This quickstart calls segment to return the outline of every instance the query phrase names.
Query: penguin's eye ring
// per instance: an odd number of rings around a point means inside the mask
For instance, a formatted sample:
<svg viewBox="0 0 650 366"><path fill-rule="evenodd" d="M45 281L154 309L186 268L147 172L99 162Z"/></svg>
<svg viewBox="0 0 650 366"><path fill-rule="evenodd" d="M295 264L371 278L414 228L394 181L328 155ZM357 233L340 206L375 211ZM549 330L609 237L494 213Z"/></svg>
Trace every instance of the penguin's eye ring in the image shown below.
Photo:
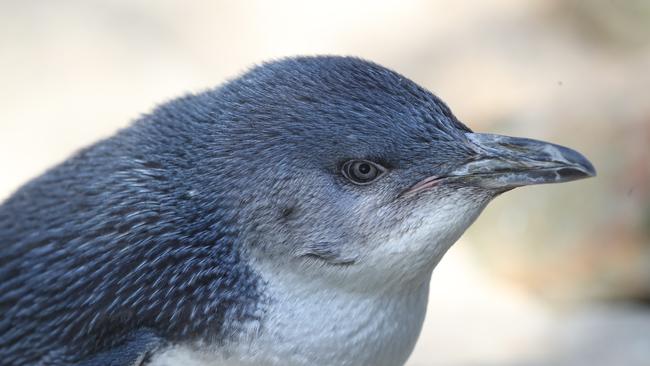
<svg viewBox="0 0 650 366"><path fill-rule="evenodd" d="M366 185L371 183L386 173L386 168L376 163L366 160L349 160L342 165L341 171L343 176L353 183L359 185Z"/></svg>

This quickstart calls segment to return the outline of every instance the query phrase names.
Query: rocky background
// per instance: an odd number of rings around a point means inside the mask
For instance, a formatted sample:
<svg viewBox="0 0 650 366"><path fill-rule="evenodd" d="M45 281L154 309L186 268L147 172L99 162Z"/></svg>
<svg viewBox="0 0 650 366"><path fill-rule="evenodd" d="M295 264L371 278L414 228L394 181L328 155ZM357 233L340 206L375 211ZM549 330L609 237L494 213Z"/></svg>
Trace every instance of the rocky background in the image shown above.
<svg viewBox="0 0 650 366"><path fill-rule="evenodd" d="M20 185L78 149L125 126L138 115L180 94L212 87L263 60L298 54L344 54L361 56L393 68L440 95L472 129L550 140L582 151L595 163L599 177L569 184L522 188L497 199L446 257L434 274L428 317L410 365L596 365L650 365L650 1L626 0L342 1L213 1L205 2L125 0L29 1L0 1L0 199L5 198Z"/></svg>

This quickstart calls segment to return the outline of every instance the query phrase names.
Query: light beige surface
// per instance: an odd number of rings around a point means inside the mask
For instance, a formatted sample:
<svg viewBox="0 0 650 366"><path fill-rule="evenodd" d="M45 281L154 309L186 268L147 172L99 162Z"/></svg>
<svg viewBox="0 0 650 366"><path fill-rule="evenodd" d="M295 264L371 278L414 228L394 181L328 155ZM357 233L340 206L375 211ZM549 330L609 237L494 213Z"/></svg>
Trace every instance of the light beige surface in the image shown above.
<svg viewBox="0 0 650 366"><path fill-rule="evenodd" d="M411 365L645 365L650 356L649 309L628 304L633 300L650 296L650 96L650 3L641 1L488 0L479 2L441 1L217 1L203 2L159 1L75 1L0 1L0 198L79 148L108 135L157 104L183 93L210 88L263 60L297 54L341 54L361 56L393 68L440 95L464 121L474 129L545 139L574 147L591 158L599 171L599 178L565 185L525 188L498 198L459 244L451 250L434 275L430 308L421 339L411 360ZM593 302L598 298L624 299L611 306Z"/></svg>

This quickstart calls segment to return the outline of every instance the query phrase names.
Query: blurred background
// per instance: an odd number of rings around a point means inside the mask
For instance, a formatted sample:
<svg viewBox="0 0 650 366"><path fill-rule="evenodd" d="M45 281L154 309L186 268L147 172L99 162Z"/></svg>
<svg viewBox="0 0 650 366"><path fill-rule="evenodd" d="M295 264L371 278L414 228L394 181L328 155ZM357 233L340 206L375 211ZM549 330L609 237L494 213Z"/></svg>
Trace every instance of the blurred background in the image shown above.
<svg viewBox="0 0 650 366"><path fill-rule="evenodd" d="M4 199L17 187L80 148L109 135L158 104L187 92L210 88L264 60L298 54L337 54L361 56L392 68L441 96L464 122L475 130L531 137L570 146L586 154L598 168L599 177L567 184L521 188L496 199L435 270L431 287L430 307L421 337L408 365L645 365L650 365L650 0L612 0L356 1L213 1L205 2L124 0L108 1L79 0L75 1L0 1L0 199Z"/></svg>

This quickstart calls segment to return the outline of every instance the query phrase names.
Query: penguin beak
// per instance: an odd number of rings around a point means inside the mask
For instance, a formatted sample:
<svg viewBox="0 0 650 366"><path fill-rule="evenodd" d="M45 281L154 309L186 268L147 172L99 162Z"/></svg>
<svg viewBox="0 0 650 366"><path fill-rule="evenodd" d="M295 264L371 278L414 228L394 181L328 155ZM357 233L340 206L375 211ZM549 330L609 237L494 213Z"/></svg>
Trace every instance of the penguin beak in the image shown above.
<svg viewBox="0 0 650 366"><path fill-rule="evenodd" d="M460 180L465 184L479 186L485 188L505 191L516 187L528 185L565 182L596 176L596 171L592 164L581 154L574 150L555 144L531 139L511 137L493 134L467 133L466 135L472 148L475 152L471 159L449 173L446 178L453 180Z"/></svg>

